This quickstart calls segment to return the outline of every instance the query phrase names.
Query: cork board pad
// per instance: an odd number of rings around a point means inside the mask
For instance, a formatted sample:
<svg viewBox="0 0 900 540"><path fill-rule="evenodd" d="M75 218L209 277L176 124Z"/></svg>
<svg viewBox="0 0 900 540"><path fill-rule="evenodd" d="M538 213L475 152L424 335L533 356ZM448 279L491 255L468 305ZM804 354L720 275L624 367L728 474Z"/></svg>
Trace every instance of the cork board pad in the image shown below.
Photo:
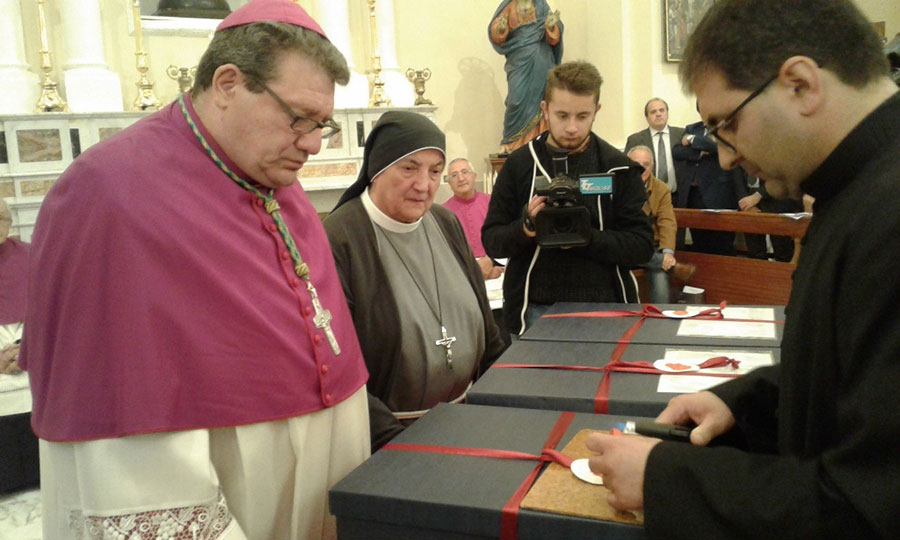
<svg viewBox="0 0 900 540"><path fill-rule="evenodd" d="M579 479L568 469L556 463L551 463L545 470L522 501L521 508L586 518L643 525L643 512L620 512L609 506L606 500L609 492L606 487L590 484ZM588 436L597 430L582 430L562 449L562 453L575 459L592 457L593 453L586 448L585 443Z"/></svg>

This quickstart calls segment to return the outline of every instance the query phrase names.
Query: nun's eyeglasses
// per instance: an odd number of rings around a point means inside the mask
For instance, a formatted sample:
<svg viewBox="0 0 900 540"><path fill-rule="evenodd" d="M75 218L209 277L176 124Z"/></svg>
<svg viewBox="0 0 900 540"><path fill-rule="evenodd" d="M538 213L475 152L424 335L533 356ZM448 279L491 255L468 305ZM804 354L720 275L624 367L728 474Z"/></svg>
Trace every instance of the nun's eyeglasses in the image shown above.
<svg viewBox="0 0 900 540"><path fill-rule="evenodd" d="M305 135L317 129L322 129L321 135L323 139L328 139L341 131L341 127L332 119L327 119L323 122L318 122L312 119L304 117L295 113L291 107L261 81L252 79L257 84L263 88L284 110L292 119L290 127L293 131L299 135Z"/></svg>

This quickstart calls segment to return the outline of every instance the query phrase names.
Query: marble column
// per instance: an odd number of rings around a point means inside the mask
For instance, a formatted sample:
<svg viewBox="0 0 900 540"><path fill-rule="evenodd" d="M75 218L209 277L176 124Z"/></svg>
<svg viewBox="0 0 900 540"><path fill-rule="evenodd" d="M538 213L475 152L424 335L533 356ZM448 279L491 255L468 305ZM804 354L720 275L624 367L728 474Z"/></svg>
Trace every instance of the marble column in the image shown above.
<svg viewBox="0 0 900 540"><path fill-rule="evenodd" d="M317 0L316 5L317 20L323 28L329 39L340 51L344 55L351 73L350 82L345 86L336 85L335 98L335 108L339 109L368 107L368 81L364 73L357 70L354 64L349 22L348 0Z"/></svg>
<svg viewBox="0 0 900 540"><path fill-rule="evenodd" d="M64 85L69 106L73 112L121 111L124 104L121 85L118 74L110 70L105 60L99 0L57 0L55 3L60 13L64 43L57 57L64 59ZM121 28L122 40L126 38L126 28Z"/></svg>
<svg viewBox="0 0 900 540"><path fill-rule="evenodd" d="M0 0L0 89L0 114L27 114L32 112L40 94L39 81L38 75L28 70L25 54L23 27L23 23L19 0ZM37 27L36 20L33 26Z"/></svg>
<svg viewBox="0 0 900 540"><path fill-rule="evenodd" d="M375 6L377 34L377 44L382 62L382 78L385 84L385 92L392 102L392 106L401 107L413 107L415 96L413 85L405 76L405 69L401 70L397 60L395 40L395 28L394 5L393 0L377 0Z"/></svg>

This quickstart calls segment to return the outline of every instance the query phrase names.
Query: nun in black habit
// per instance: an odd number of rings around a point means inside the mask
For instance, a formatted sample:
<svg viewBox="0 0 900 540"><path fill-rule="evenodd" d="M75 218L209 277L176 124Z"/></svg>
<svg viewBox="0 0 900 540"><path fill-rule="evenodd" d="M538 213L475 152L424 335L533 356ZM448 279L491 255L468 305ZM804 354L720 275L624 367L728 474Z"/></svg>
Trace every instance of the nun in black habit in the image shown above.
<svg viewBox="0 0 900 540"><path fill-rule="evenodd" d="M366 140L362 169L356 182L348 188L324 223L369 373L368 392L373 452L439 402L462 402L469 387L506 348L490 310L482 275L455 215L441 206L432 204L445 166L445 136L428 118L413 112L390 111L381 116Z"/></svg>

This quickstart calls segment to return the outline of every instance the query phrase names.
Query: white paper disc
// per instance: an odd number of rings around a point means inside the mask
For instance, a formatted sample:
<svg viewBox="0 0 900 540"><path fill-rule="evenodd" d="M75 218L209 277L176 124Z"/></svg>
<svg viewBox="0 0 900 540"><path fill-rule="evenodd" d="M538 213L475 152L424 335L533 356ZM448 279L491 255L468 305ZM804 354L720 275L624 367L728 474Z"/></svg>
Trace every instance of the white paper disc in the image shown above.
<svg viewBox="0 0 900 540"><path fill-rule="evenodd" d="M578 459L573 461L570 467L574 475L581 480L596 485L603 485L603 477L594 474L589 467L589 461L586 457L582 459Z"/></svg>
<svg viewBox="0 0 900 540"><path fill-rule="evenodd" d="M692 312L681 310L665 310L661 313L669 318L675 318L679 319L684 318L690 318L695 316L700 312L692 311Z"/></svg>

